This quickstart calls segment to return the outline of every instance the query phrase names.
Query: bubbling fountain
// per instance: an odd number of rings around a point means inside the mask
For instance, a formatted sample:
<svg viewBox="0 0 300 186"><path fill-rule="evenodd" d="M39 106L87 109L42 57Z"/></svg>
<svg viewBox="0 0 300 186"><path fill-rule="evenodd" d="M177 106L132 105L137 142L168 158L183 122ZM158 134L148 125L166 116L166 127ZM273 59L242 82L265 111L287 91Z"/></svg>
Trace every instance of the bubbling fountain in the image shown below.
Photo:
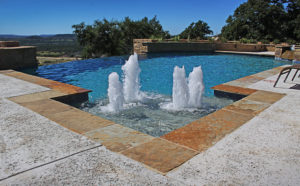
<svg viewBox="0 0 300 186"><path fill-rule="evenodd" d="M109 83L108 92L109 104L106 106L102 107L103 112L104 111L111 112L117 112L123 109L124 98L123 91L122 83L119 80L119 76L116 72L112 72L109 76L108 78Z"/></svg>
<svg viewBox="0 0 300 186"><path fill-rule="evenodd" d="M129 103L143 100L144 94L140 90L140 81L139 76L141 71L138 62L138 58L137 53L129 57L128 61L122 66L123 74L123 85L119 80L119 76L116 72L112 72L109 76L109 84L108 91L109 105L102 107L103 111L113 112L117 112L123 109L124 105L124 102ZM184 65L182 68L175 66L173 74L172 103L162 104L161 107L168 110L182 110L192 108L197 108L201 107L202 96L204 91L203 76L201 66L192 68L194 69L189 75L187 80Z"/></svg>
<svg viewBox="0 0 300 186"><path fill-rule="evenodd" d="M188 106L189 96L189 92L186 78L184 65L181 69L177 65L174 69L173 76L173 84L172 95L172 99L173 109L178 110L182 108L184 108Z"/></svg>
<svg viewBox="0 0 300 186"><path fill-rule="evenodd" d="M124 75L123 84L124 98L127 103L136 101L142 99L142 96L140 90L140 82L139 75L141 71L138 62L138 56L135 52L135 54L130 56L128 60L122 67L122 68Z"/></svg>
<svg viewBox="0 0 300 186"><path fill-rule="evenodd" d="M175 66L173 74L173 82L172 97L172 101L171 103L163 104L160 106L164 109L171 110L183 110L193 108L197 108L201 107L202 100L202 96L204 91L203 77L203 73L201 67L202 66L196 67L194 67L192 72L189 75L188 80L186 77L184 65L181 69L177 66Z"/></svg>
<svg viewBox="0 0 300 186"><path fill-rule="evenodd" d="M141 71L138 62L138 57L136 53L135 54L130 56L128 60L122 67L123 73L123 86L122 84L119 80L119 76L116 72L112 72L109 76L109 83L108 92L109 104L106 106L101 107L101 111L102 110L106 112L117 112L123 109L124 103L125 102L129 103L132 102L140 100L143 98L141 91L140 93L139 75Z"/></svg>
<svg viewBox="0 0 300 186"><path fill-rule="evenodd" d="M189 75L188 81L189 81L188 85L189 89L189 100L188 104L190 107L194 107L198 108L201 107L202 97L204 91L203 74L201 67L201 66L197 67L194 67L192 72Z"/></svg>

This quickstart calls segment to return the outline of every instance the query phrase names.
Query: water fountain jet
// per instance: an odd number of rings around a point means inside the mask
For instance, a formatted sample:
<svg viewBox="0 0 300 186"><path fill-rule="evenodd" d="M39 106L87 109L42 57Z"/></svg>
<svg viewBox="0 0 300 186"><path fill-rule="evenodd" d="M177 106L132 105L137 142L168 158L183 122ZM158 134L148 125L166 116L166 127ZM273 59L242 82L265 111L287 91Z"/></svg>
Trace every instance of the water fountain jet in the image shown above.
<svg viewBox="0 0 300 186"><path fill-rule="evenodd" d="M192 72L189 75L188 80L186 77L184 65L181 69L177 66L175 66L173 73L173 82L172 97L172 101L171 103L163 104L160 106L164 109L171 110L188 110L192 108L197 108L201 107L202 99L203 91L204 93L203 75L202 71L201 66L197 67L194 67Z"/></svg>
<svg viewBox="0 0 300 186"><path fill-rule="evenodd" d="M188 106L189 95L188 88L187 80L186 78L184 65L181 69L177 65L174 69L173 76L173 80L172 99L173 107L175 110L179 110Z"/></svg>
<svg viewBox="0 0 300 186"><path fill-rule="evenodd" d="M108 80L109 81L108 94L109 104L106 106L102 107L103 112L104 111L113 112L117 112L123 109L124 99L122 83L119 80L119 75L115 72L113 72L109 75Z"/></svg>
<svg viewBox="0 0 300 186"><path fill-rule="evenodd" d="M189 75L188 81L189 93L189 100L188 104L190 107L194 107L197 108L201 107L202 97L204 91L203 74L201 67L201 66L197 67L194 67L192 72Z"/></svg>
<svg viewBox="0 0 300 186"><path fill-rule="evenodd" d="M135 54L130 56L128 60L122 67L123 73L124 73L123 82L124 98L127 103L136 101L142 99L142 96L140 90L140 82L139 75L141 71L138 62L138 56L135 52Z"/></svg>

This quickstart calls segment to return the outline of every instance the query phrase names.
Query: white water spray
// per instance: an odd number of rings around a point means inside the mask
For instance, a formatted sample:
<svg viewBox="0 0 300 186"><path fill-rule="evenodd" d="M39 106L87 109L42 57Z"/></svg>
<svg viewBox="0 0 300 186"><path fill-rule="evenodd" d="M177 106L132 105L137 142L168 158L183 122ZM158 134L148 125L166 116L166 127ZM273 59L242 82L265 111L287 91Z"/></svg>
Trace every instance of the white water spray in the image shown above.
<svg viewBox="0 0 300 186"><path fill-rule="evenodd" d="M175 66L173 74L173 81L172 98L172 102L170 103L164 104L163 103L162 108L169 110L181 110L193 108L197 108L201 107L202 97L204 91L203 76L202 70L200 66L198 67L194 67L192 72L189 74L189 78L187 79L185 74L185 70L184 67L180 68L177 66Z"/></svg>
<svg viewBox="0 0 300 186"><path fill-rule="evenodd" d="M188 85L189 89L189 100L188 105L191 107L195 107L197 108L201 106L203 92L204 92L203 73L201 67L201 66L197 67L194 67L192 72L189 75L188 81L189 81Z"/></svg>
<svg viewBox="0 0 300 186"><path fill-rule="evenodd" d="M104 111L113 112L117 112L123 109L124 98L123 95L123 90L122 84L119 80L119 76L116 72L112 72L109 76L108 78L109 83L108 92L109 103L108 105L103 107L102 110Z"/></svg>
<svg viewBox="0 0 300 186"><path fill-rule="evenodd" d="M172 98L173 108L176 110L187 107L188 105L189 97L189 93L185 71L184 66L181 68L180 68L176 66L174 69L173 76L173 81Z"/></svg>
<svg viewBox="0 0 300 186"><path fill-rule="evenodd" d="M136 53L135 54L130 56L128 60L122 67L122 68L124 75L123 84L124 98L126 102L133 102L141 99L140 86L140 84L139 75L141 71L138 62L138 57Z"/></svg>

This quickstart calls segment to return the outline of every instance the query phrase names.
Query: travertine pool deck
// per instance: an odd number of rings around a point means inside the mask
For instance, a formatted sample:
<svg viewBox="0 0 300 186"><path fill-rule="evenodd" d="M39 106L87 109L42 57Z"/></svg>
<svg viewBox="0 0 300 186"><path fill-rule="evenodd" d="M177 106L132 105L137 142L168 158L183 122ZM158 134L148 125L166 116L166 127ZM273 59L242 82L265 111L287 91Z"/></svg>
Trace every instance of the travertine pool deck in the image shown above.
<svg viewBox="0 0 300 186"><path fill-rule="evenodd" d="M271 51L255 52L248 52L232 51L227 51L218 50L214 51L217 53L232 54L248 55L264 56L269 57L273 57L275 56L275 52Z"/></svg>
<svg viewBox="0 0 300 186"><path fill-rule="evenodd" d="M285 83L279 82L277 89L272 86L282 66L273 69L213 87L218 92L233 93L244 98L218 111L171 132L159 138L153 137L82 111L56 100L68 100L68 95L78 95L74 98L81 98L80 94L86 94L88 90L9 70L0 72L0 151L1 155L0 178L0 185L19 184L37 184L41 185L50 184L108 184L169 185L235 184L270 185L297 185L300 181L300 117L298 113L300 109L300 90L296 90L299 79L294 82L289 81Z"/></svg>

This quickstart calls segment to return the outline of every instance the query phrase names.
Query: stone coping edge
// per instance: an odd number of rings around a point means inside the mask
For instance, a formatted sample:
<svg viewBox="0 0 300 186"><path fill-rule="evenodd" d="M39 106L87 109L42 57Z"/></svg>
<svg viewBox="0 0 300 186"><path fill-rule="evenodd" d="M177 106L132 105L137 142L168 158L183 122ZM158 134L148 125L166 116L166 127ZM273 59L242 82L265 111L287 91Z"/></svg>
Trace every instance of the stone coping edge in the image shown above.
<svg viewBox="0 0 300 186"><path fill-rule="evenodd" d="M232 132L280 99L286 95L282 94L251 89L234 85L238 83L252 83L264 79L259 76L253 75L233 81L232 85L226 83L212 87L216 91L233 94L241 95L242 99L215 112L201 118L182 127L160 137L153 137L105 119L80 110L69 105L69 101L64 101L75 95L83 96L79 101L87 100L89 90L71 85L34 76L11 70L2 70L0 73L9 76L50 88L50 90L36 93L7 98L48 118L49 119L74 132L84 135L92 140L100 143L110 150L124 155L143 164L147 167L164 175L170 171L178 167L193 157L207 149ZM282 68L279 67L266 71L266 77L278 72ZM267 97L270 99L261 99Z"/></svg>

